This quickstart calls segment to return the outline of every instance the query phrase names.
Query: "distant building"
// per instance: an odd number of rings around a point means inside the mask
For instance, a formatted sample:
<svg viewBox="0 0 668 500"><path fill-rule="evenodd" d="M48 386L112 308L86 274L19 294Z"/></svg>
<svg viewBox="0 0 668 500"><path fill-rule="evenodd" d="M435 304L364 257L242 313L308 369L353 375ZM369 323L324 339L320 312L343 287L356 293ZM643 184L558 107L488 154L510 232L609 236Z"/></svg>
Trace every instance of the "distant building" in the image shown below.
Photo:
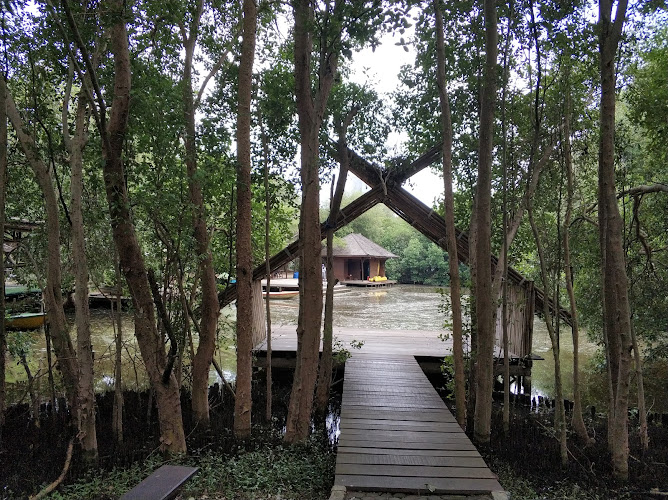
<svg viewBox="0 0 668 500"><path fill-rule="evenodd" d="M343 239L344 245L334 245L333 252L334 277L340 281L363 280L377 276L385 276L385 263L387 259L399 257L358 233L348 234ZM326 247L322 251L323 263L326 257Z"/></svg>

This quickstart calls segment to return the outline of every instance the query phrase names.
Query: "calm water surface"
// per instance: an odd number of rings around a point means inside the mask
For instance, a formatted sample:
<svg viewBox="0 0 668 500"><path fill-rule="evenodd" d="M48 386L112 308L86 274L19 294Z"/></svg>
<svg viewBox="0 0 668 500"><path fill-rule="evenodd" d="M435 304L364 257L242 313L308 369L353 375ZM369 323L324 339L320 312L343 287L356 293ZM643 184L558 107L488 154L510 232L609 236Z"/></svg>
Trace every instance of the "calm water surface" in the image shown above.
<svg viewBox="0 0 668 500"><path fill-rule="evenodd" d="M334 323L336 327L366 329L420 330L441 330L445 331L446 313L442 311L444 301L436 286L397 285L389 288L346 288L334 294ZM91 325L95 354L96 389L102 391L114 387L113 369L115 332L110 310L92 309L91 314ZM535 362L532 372L532 395L554 396L554 363L549 336L542 319L536 317L534 324L533 352L545 359ZM605 399L605 379L594 366L598 347L587 340L583 333L580 340L580 362L582 369L583 398L586 404L601 404ZM143 366L133 334L134 326L131 313L123 313L124 342L123 355L123 384L130 389L147 387ZM223 309L219 323L219 339L216 357L227 380L234 380L236 371L234 340L234 321L236 313L234 306ZM572 398L572 374L573 352L570 329L562 329L560 338L562 371L565 397ZM298 298L288 300L271 300L272 324L278 326L297 325ZM668 397L652 395L665 393L665 387L657 383L657 389L653 391L653 379L648 376L648 403L656 411L668 411ZM31 363L32 371L42 375L46 372L46 351L41 334L36 335L35 355ZM21 367L11 363L9 380L26 378ZM218 375L212 368L210 375L210 383L221 382ZM40 390L46 394L46 376L40 378ZM73 324L73 316L68 318Z"/></svg>

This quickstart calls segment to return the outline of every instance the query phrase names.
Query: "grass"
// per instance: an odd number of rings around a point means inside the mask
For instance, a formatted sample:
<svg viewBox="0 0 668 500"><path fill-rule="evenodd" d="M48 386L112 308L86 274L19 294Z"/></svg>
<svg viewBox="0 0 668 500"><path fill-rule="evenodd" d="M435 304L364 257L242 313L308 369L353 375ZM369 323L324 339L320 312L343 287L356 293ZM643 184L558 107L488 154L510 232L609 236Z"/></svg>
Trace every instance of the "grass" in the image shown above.
<svg viewBox="0 0 668 500"><path fill-rule="evenodd" d="M109 471L94 470L79 480L63 487L51 497L55 499L80 500L116 499L133 487L159 467L166 463L199 467L198 473L182 489L182 498L207 498L248 500L272 498L291 499L327 499L333 482L335 454L315 439L304 444L290 446L274 443L253 443L248 450L240 448L235 454L226 456L209 451L166 460L156 455L128 468L116 468Z"/></svg>

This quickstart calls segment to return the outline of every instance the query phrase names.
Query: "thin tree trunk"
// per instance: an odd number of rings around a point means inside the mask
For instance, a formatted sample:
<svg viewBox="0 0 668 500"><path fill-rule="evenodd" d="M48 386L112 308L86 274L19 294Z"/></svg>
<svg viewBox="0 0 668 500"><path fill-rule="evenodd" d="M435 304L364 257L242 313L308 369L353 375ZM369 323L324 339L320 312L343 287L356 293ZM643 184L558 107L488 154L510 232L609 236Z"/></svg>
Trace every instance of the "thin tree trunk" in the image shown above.
<svg viewBox="0 0 668 500"><path fill-rule="evenodd" d="M333 297L335 282L333 263L333 243L334 231L331 227L327 231L326 284L325 307L323 331L323 346L319 369L316 393L316 412L320 418L324 420L329 400L333 361ZM347 131L358 111L358 107L352 106L341 124L337 124L338 140L339 177L330 201L330 213L328 217L329 225L331 226L338 216L347 178L349 167L347 140Z"/></svg>
<svg viewBox="0 0 668 500"><path fill-rule="evenodd" d="M511 13L508 17L503 58L503 84L501 110L502 134L503 201L503 242L501 260L498 264L494 278L502 280L502 336L504 365L503 378L504 387L503 412L503 425L504 433L508 434L510 430L510 358L508 328L508 290L507 286L508 272L508 253L509 243L508 210L508 168L506 102L508 82L508 55L511 38L510 33L511 29L513 4L510 2ZM527 194L530 198L534 194L529 192L529 187L527 187ZM498 278L499 266L503 275ZM521 206L518 211L522 210Z"/></svg>
<svg viewBox="0 0 668 500"><path fill-rule="evenodd" d="M2 289L0 292L0 450L3 442L2 430L5 420L6 394L6 363L7 341L6 329L4 320L6 312L5 293L5 253L3 249L0 259L0 270L2 281ZM4 238L5 216L5 205L7 182L7 145L8 133L6 109L6 87L0 84L0 233ZM0 78L4 79L4 75L0 75Z"/></svg>
<svg viewBox="0 0 668 500"><path fill-rule="evenodd" d="M72 246L75 276L75 321L77 329L77 355L79 363L79 429L78 438L81 445L84 461L96 463L98 456L95 422L95 400L93 366L93 347L91 343L88 278L88 269L85 248L85 233L82 204L83 190L83 151L87 142L89 116L87 110L88 105L84 94L79 94L75 119L75 135L71 141L67 130L68 124L66 120L63 124L63 134L69 138L65 141L70 147L71 187L71 202L70 213L72 224Z"/></svg>
<svg viewBox="0 0 668 500"><path fill-rule="evenodd" d="M647 451L649 447L649 442L647 416L644 387L642 360L633 324L631 322L631 332L633 347L635 367L637 383L638 399L639 427L639 435L642 448L643 451Z"/></svg>
<svg viewBox="0 0 668 500"><path fill-rule="evenodd" d="M182 419L179 388L173 372L163 381L164 373L167 363L163 341L157 330L155 313L144 260L130 212L130 205L125 180L122 154L129 113L131 78L128 38L124 18L124 3L120 0L114 0L110 7L116 21L110 28L111 47L114 58L114 70L113 104L107 128L102 127L100 132L103 136L104 178L115 244L120 258L120 264L133 300L135 316L135 333L156 400L161 434L161 449L173 453L182 453L186 451L185 437Z"/></svg>
<svg viewBox="0 0 668 500"><path fill-rule="evenodd" d="M264 160L264 169L263 169L265 197L265 257L266 291L265 301L267 330L266 337L266 389L265 412L265 418L267 422L272 422L272 402L273 398L272 387L272 332L270 294L271 281L270 250L270 228L271 206L271 199L269 179L269 145L262 119L261 111L259 113L259 121Z"/></svg>
<svg viewBox="0 0 668 500"><path fill-rule="evenodd" d="M555 426L558 430L560 446L560 452L561 462L564 467L567 464L568 456L566 426L561 370L559 346L556 333L553 326L547 300L543 302L543 313L551 342L555 366L555 385L557 404L555 411ZM533 217L533 211L530 203L528 210L529 219L534 236L539 257L542 283L545 291L549 290L546 265L540 236ZM555 316L555 321L558 321L558 316Z"/></svg>
<svg viewBox="0 0 668 500"><path fill-rule="evenodd" d="M313 4L307 0L296 0L293 5L295 24L294 34L295 46L295 91L299 121L301 148L300 169L302 188L302 199L299 229L299 238L303 242L300 257L300 302L297 331L297 359L287 418L285 439L288 443L305 440L309 436L311 414L318 371L318 365L322 306L321 241L319 214L319 140L318 135L322 122L326 105L336 72L338 60L337 54L328 52L322 46L318 72L318 90L314 99L311 84L311 55L313 44L310 31L314 20Z"/></svg>
<svg viewBox="0 0 668 500"><path fill-rule="evenodd" d="M474 420L476 400L476 385L478 354L478 337L476 321L476 296L475 287L477 272L476 247L477 237L477 232L475 216L476 210L476 200L474 196L473 205L472 216L469 229L469 262L471 277L471 287L469 295L470 311L469 310L470 324L470 350L468 380L468 394L466 416L466 429L469 434L473 433L474 427Z"/></svg>
<svg viewBox="0 0 668 500"><path fill-rule="evenodd" d="M43 195L46 215L47 241L48 256L47 261L47 284L44 292L47 316L55 351L58 358L58 365L62 374L66 394L74 416L78 414L78 365L74 348L70 336L63 308L61 293L60 226L58 210L58 204L52 180L46 165L37 153L38 149L33 138L27 132L13 99L6 86L4 78L0 78L0 85L5 93L7 104L7 115L14 128L23 152L32 168Z"/></svg>
<svg viewBox="0 0 668 500"><path fill-rule="evenodd" d="M566 90L564 117L564 151L567 179L567 203L563 227L563 239L564 267L567 293L569 298L570 309L572 324L573 354L573 396L574 402L572 418L572 426L577 436L584 442L588 442L589 438L582 414L582 406L580 388L579 345L579 331L578 316L573 285L573 279L570 246L570 227L572 216L574 192L574 177L572 161L570 133L571 103L570 87ZM570 73L567 67L567 79Z"/></svg>
<svg viewBox="0 0 668 500"><path fill-rule="evenodd" d="M497 43L498 39L496 9L494 0L485 0L484 7L486 59L480 118L478 173L476 192L476 211L475 215L477 229L476 258L477 262L475 291L476 295L476 323L478 338L478 351L476 383L476 400L474 422L474 439L480 443L486 443L490 441L493 379L493 363L495 332L493 321L495 300L492 296L492 278L489 260L491 252L491 174L493 145L494 113L496 93Z"/></svg>
<svg viewBox="0 0 668 500"><path fill-rule="evenodd" d="M122 354L123 340L122 317L122 279L118 255L114 251L114 265L116 284L116 306L115 321L116 325L114 375L114 399L112 411L112 429L117 443L123 443L123 410L124 404L122 382Z"/></svg>
<svg viewBox="0 0 668 500"><path fill-rule="evenodd" d="M182 79L185 128L185 142L186 164L188 176L189 196L193 211L193 229L196 254L201 270L201 316L199 330L200 334L198 347L192 362L192 405L195 421L202 427L209 427L210 423L208 395L209 373L214 351L219 309L219 305L216 286L216 280L206 223L206 216L201 184L198 177L195 117L195 105L192 84L192 64L197 41L199 26L204 7L203 0L199 0L187 36L182 25L182 35L185 52L185 59Z"/></svg>
<svg viewBox="0 0 668 500"><path fill-rule="evenodd" d="M613 473L618 480L628 480L628 404L632 345L628 289L622 235L622 222L617 203L614 166L615 162L614 137L615 127L615 58L626 12L627 0L617 2L615 18L612 22L612 1L600 0L599 5L599 39L601 86L598 190L599 224L602 268L604 319L611 386L611 393L609 445L612 455Z"/></svg>
<svg viewBox="0 0 668 500"><path fill-rule="evenodd" d="M243 0L243 28L239 78L237 129L237 233L236 251L237 259L237 289L238 293L237 308L237 379L235 405L234 430L236 438L246 438L250 436L251 426L251 390L252 360L253 292L251 226L251 141L250 134L251 122L252 74L255 47L257 8L254 0Z"/></svg>
<svg viewBox="0 0 668 500"><path fill-rule="evenodd" d="M436 18L437 56L437 82L441 112L441 125L443 140L443 151L442 160L444 184L444 192L446 235L449 265L450 289L450 298L452 313L452 326L456 417L457 421L463 429L466 425L466 396L462 328L461 291L459 272L459 264L454 216L454 206L452 160L452 125L446 78L443 16L441 11L440 0L434 0L433 4Z"/></svg>

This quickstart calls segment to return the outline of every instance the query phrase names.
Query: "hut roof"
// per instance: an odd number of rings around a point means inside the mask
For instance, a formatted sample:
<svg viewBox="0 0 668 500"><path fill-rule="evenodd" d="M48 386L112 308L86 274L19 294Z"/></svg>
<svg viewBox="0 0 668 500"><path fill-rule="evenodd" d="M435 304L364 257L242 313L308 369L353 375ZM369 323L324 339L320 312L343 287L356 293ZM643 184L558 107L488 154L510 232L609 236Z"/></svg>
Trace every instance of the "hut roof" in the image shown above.
<svg viewBox="0 0 668 500"><path fill-rule="evenodd" d="M333 257L364 257L387 258L397 258L398 256L390 252L362 235L358 233L353 233L343 237L344 246L335 245L333 251ZM323 247L322 256L326 256L326 249Z"/></svg>

